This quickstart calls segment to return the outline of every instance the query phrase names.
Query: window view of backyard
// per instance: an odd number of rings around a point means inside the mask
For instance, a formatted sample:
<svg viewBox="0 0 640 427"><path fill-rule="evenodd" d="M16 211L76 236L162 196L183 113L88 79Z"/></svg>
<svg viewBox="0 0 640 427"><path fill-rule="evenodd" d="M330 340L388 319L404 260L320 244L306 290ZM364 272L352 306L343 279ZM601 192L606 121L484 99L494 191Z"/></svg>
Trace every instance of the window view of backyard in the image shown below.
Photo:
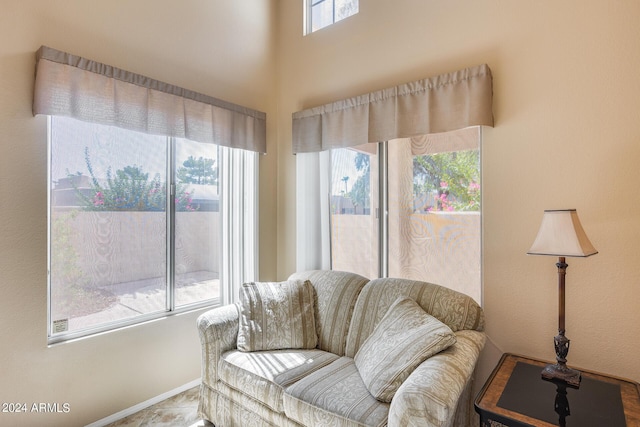
<svg viewBox="0 0 640 427"><path fill-rule="evenodd" d="M377 146L373 144L353 148L333 149L331 155L331 194L330 207L332 268L336 270L351 271L369 278L379 277L379 243L377 174L378 166Z"/></svg>
<svg viewBox="0 0 640 427"><path fill-rule="evenodd" d="M480 160L480 128L469 128L458 131L413 138L394 140L387 143L388 157L387 195L378 195L378 155L368 146L332 150L331 243L333 269L354 271L367 277L378 277L380 269L378 264L379 238L378 201L380 197L388 197L388 275L440 284L467 294L481 302L481 201Z"/></svg>
<svg viewBox="0 0 640 427"><path fill-rule="evenodd" d="M217 146L145 134L53 116L50 129L50 315L52 334L77 331L215 299L219 296L218 272L219 224Z"/></svg>

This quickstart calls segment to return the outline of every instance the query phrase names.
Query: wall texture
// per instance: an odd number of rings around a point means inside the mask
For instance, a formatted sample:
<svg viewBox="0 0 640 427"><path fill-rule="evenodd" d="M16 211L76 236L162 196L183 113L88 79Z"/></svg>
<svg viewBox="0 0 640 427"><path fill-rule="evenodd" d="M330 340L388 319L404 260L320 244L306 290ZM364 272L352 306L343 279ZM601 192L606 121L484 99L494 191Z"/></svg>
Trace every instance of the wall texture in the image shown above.
<svg viewBox="0 0 640 427"><path fill-rule="evenodd" d="M568 0L560 2L548 0L450 0L362 0L359 14L308 36L302 36L302 1L281 1L278 23L278 159L278 276L284 278L295 269L295 158L291 153L291 113L301 109L414 80L487 62L493 72L495 128L484 128L483 149L484 206L483 243L484 303L489 341L482 358L480 381L484 380L502 352L513 352L548 359L554 358L553 337L557 332L557 271L554 258L525 256L536 234L544 209L577 208L585 230L600 253L587 259L568 259L567 290L567 335L572 341L569 364L640 381L640 262L640 208L638 163L640 159L640 80L637 73L640 68L640 2L629 0Z"/></svg>
<svg viewBox="0 0 640 427"><path fill-rule="evenodd" d="M572 341L569 363L640 381L640 285L640 225L637 163L640 158L640 95L639 2L632 0L475 0L363 0L359 14L310 36L302 37L302 0L183 1L157 0L3 0L0 16L0 249L0 379L0 402L70 403L70 414L0 415L0 425L82 426L199 378L199 346L195 325L196 312L76 342L46 348L46 118L31 116L35 50L43 44L267 112L268 154L260 160L261 194L260 276L265 280L286 277L295 270L295 158L291 153L291 113L306 107L482 63L493 69L495 127L484 129L483 154L484 182L484 301L489 339L480 367L485 377L501 352L506 351L552 359L557 314L555 261L551 258L526 256L545 208L577 208L587 233L600 253L587 259L570 259L567 280L567 335Z"/></svg>
<svg viewBox="0 0 640 427"><path fill-rule="evenodd" d="M89 58L222 99L267 112L268 154L261 158L261 193L260 197L262 258L260 268L262 277L274 279L275 273L275 206L276 190L274 177L276 168L275 121L275 72L274 29L277 3L267 0L217 1L123 0L103 1L93 0L3 0L0 9L0 287L0 402L49 403L69 403L70 413L38 414L0 414L0 425L83 426L200 378L200 349L195 322L198 312L181 315L71 343L47 347L46 331L47 233L47 122L45 117L33 117L31 112L36 50L45 45Z"/></svg>

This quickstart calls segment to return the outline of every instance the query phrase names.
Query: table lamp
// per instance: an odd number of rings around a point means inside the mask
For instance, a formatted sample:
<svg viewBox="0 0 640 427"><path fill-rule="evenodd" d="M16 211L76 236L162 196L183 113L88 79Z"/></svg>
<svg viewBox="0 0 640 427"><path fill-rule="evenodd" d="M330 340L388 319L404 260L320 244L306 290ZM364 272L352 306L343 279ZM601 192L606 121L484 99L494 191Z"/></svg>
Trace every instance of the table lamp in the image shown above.
<svg viewBox="0 0 640 427"><path fill-rule="evenodd" d="M587 237L582 227L575 209L566 209L564 210L545 210L537 236L533 244L527 253L533 255L558 256L558 261L556 265L558 269L559 303L558 335L554 337L554 343L557 363L547 365L542 372L542 378L549 380L560 380L574 387L579 387L581 376L579 371L567 367L566 362L570 340L565 337L565 276L568 265L565 261L565 257L587 257L598 253Z"/></svg>

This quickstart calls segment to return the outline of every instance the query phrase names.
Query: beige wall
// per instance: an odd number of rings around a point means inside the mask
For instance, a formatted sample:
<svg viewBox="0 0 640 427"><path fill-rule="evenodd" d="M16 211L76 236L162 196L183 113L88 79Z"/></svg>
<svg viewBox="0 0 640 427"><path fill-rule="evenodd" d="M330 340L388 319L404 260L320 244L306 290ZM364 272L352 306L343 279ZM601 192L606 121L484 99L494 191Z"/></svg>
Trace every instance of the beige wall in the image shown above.
<svg viewBox="0 0 640 427"><path fill-rule="evenodd" d="M198 312L178 316L80 341L46 348L47 213L46 117L32 117L31 106L36 50L43 44L266 112L268 119L268 154L260 159L261 173L261 276L275 278L275 182L276 159L275 130L275 60L273 31L276 15L275 1L265 0L220 1L198 0L54 0L3 0L0 5L0 287L0 402L51 403L69 403L70 414L0 414L0 425L19 425L78 426L90 423L195 380L200 377L200 349L195 322Z"/></svg>
<svg viewBox="0 0 640 427"><path fill-rule="evenodd" d="M30 115L35 51L42 43L263 111L268 113L268 155L261 158L260 278L283 278L295 270L295 159L291 152L291 112L329 101L481 63L488 63L494 74L496 127L484 130L484 301L489 339L482 364L486 372L503 350L551 359L556 323L556 273L553 259L524 255L535 235L544 208L575 207L600 254L587 259L568 260L567 334L572 340L570 363L640 381L640 284L640 225L637 162L640 158L640 95L639 2L632 0L473 0L362 0L360 14L329 28L302 38L302 1L296 0L111 0L2 0L0 18L0 290L0 401L70 403L71 414L0 416L0 424L31 425L84 425L184 384L199 377L199 346L193 313L47 349L46 340L46 119ZM278 51L272 50L276 20Z"/></svg>
<svg viewBox="0 0 640 427"><path fill-rule="evenodd" d="M525 256L535 236L544 208L577 208L586 231L600 254L586 259L570 259L567 280L567 335L572 341L569 363L640 381L640 262L640 208L638 163L640 159L640 25L640 2L633 0L520 0L516 1L496 0L362 0L359 14L310 36L302 37L302 1L281 1L278 40L278 159L278 277L284 278L295 269L295 158L291 154L291 112L330 101L486 62L493 69L495 127L484 129L483 152L484 184L484 300L489 340L482 361L482 381L501 352L512 352L549 359L554 357L552 338L557 333L557 278L554 258Z"/></svg>

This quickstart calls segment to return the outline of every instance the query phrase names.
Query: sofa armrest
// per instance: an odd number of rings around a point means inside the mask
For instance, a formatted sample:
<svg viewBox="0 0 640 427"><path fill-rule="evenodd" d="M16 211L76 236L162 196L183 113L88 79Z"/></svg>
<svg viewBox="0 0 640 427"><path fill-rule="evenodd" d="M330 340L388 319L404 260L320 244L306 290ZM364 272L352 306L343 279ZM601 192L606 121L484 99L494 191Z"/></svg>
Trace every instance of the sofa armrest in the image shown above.
<svg viewBox="0 0 640 427"><path fill-rule="evenodd" d="M218 380L218 363L223 353L236 348L239 323L238 307L234 304L230 304L207 311L197 318L197 324L202 350L202 382L213 388Z"/></svg>
<svg viewBox="0 0 640 427"><path fill-rule="evenodd" d="M479 354L484 345L486 337L484 332L468 330L456 331L457 343L444 351L426 360L408 377L398 390L391 402L388 426L393 427L417 426L434 427L451 426L455 417L459 399L472 377Z"/></svg>

